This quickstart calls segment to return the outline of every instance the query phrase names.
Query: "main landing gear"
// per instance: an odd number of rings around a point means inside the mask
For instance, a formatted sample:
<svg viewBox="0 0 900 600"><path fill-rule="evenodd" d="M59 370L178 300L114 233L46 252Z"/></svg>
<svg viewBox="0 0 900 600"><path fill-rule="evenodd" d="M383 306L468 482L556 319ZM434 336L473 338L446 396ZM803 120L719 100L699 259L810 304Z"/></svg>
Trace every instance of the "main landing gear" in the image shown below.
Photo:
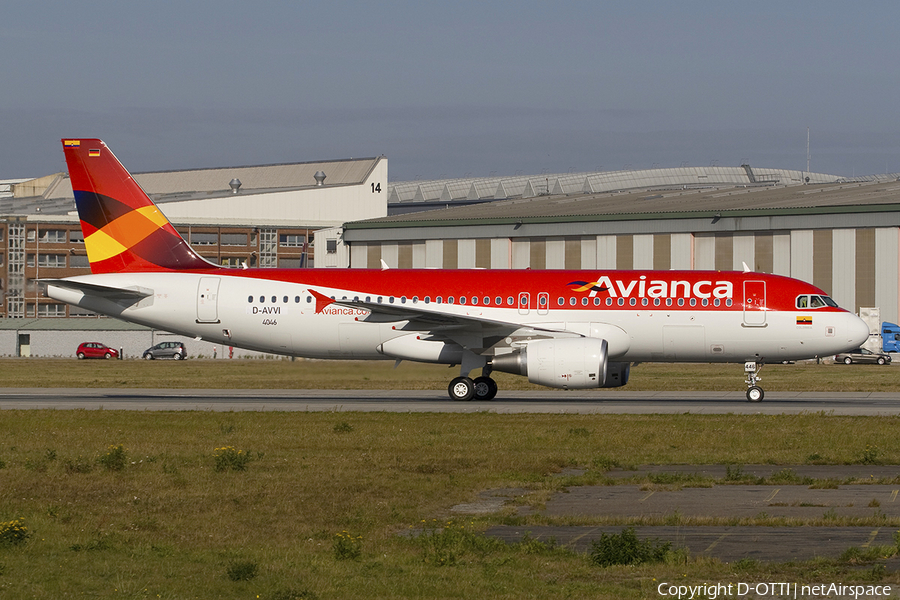
<svg viewBox="0 0 900 600"><path fill-rule="evenodd" d="M746 394L747 400L753 402L758 402L763 400L764 396L764 390L757 384L760 379L758 374L764 364L751 361L745 362L745 373L747 377L745 383L749 386Z"/></svg>
<svg viewBox="0 0 900 600"><path fill-rule="evenodd" d="M498 387L496 383L490 376L491 371L489 366L485 366L482 370L482 376L478 377L473 380L465 376L456 377L450 383L448 389L449 394L452 399L460 401L468 401L473 400L485 401L492 400L496 395L498 391Z"/></svg>

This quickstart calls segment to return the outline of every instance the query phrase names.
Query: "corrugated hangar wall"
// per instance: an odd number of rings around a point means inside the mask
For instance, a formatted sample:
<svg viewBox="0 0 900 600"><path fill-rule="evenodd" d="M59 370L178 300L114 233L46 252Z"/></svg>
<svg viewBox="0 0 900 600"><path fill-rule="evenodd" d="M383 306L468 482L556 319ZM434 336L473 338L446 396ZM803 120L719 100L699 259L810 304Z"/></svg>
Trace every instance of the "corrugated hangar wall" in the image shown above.
<svg viewBox="0 0 900 600"><path fill-rule="evenodd" d="M703 233L639 233L614 235L511 238L452 238L452 232L447 232L449 239L432 239L416 241L354 243L351 247L351 268L381 268L381 259L392 268L596 269L659 269L742 270L744 262L753 270L788 276L808 281L826 291L842 306L856 312L862 307L879 306L883 320L897 322L900 311L900 230L896 227L838 229L801 229L786 231Z"/></svg>

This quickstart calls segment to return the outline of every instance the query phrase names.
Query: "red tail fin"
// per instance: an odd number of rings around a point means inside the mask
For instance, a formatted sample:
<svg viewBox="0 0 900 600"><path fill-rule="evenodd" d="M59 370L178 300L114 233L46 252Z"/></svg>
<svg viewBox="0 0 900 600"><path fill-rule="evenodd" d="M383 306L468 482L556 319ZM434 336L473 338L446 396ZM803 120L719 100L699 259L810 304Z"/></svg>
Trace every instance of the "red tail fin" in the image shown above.
<svg viewBox="0 0 900 600"><path fill-rule="evenodd" d="M92 273L204 269L217 268L195 253L103 142L97 139L62 139L63 145Z"/></svg>

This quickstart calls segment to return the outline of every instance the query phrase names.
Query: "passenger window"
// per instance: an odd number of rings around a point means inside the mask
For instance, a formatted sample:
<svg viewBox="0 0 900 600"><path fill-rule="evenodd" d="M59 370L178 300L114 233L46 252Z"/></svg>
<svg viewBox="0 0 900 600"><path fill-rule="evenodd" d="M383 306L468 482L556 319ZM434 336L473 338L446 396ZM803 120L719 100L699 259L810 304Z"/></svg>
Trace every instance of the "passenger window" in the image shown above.
<svg viewBox="0 0 900 600"><path fill-rule="evenodd" d="M248 297L248 303L252 303L253 301L253 297L252 295Z"/></svg>
<svg viewBox="0 0 900 600"><path fill-rule="evenodd" d="M289 300L288 296L284 296L283 299L283 301L286 305L289 301Z"/></svg>
<svg viewBox="0 0 900 600"><path fill-rule="evenodd" d="M300 296L295 296L295 303L300 303Z"/></svg>
<svg viewBox="0 0 900 600"><path fill-rule="evenodd" d="M260 300L259 298L260 303L264 303L265 302L265 298L264 296L260 296Z"/></svg>
<svg viewBox="0 0 900 600"><path fill-rule="evenodd" d="M276 303L277 301L277 297L273 295L271 298L272 303Z"/></svg>
<svg viewBox="0 0 900 600"><path fill-rule="evenodd" d="M498 306L502 306L502 298L498 296L498 297L495 298L495 304Z"/></svg>
<svg viewBox="0 0 900 600"><path fill-rule="evenodd" d="M510 297L507 297L507 305L511 306L514 305L514 299L512 296L508 296Z"/></svg>

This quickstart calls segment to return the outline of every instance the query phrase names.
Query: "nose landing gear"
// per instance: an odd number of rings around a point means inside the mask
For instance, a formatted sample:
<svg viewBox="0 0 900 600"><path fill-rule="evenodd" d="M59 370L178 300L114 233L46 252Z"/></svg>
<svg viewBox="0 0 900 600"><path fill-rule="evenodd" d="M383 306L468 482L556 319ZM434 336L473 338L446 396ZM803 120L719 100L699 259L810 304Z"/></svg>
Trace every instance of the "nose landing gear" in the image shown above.
<svg viewBox="0 0 900 600"><path fill-rule="evenodd" d="M763 400L764 396L764 390L756 384L762 379L757 375L764 364L751 361L747 361L744 368L747 378L745 382L748 386L746 394L747 400L753 402L759 402Z"/></svg>

